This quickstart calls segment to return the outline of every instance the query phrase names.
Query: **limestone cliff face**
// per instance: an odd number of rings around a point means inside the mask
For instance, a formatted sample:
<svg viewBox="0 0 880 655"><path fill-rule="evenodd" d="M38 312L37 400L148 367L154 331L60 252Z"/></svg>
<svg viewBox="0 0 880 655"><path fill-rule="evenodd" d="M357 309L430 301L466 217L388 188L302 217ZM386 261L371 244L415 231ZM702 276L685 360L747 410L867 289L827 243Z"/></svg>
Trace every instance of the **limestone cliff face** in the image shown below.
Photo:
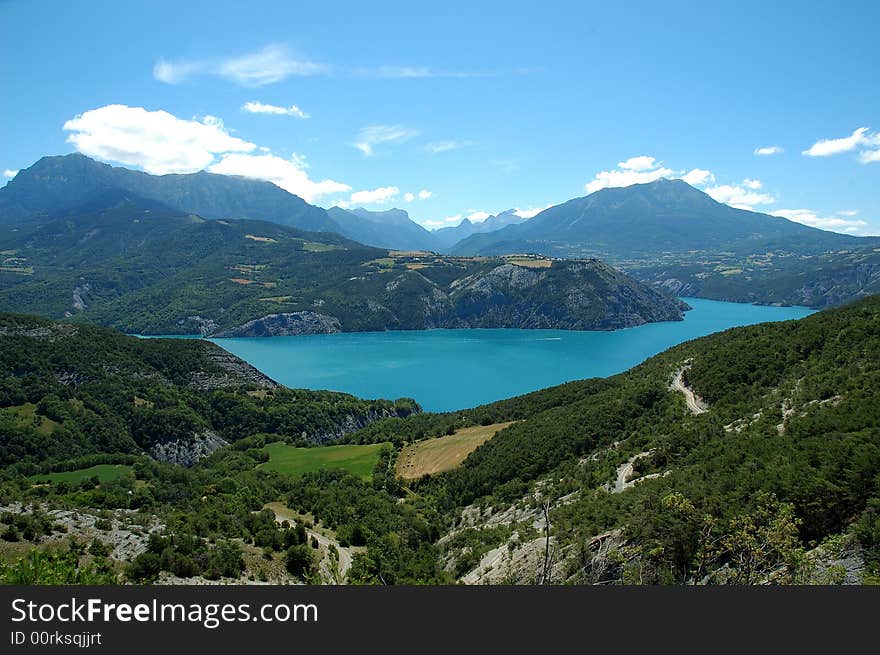
<svg viewBox="0 0 880 655"><path fill-rule="evenodd" d="M248 322L240 326L214 334L217 338L240 337L293 336L311 334L323 334L341 332L339 320L334 317L307 311L299 312L270 314Z"/></svg>
<svg viewBox="0 0 880 655"><path fill-rule="evenodd" d="M418 413L421 409L410 410L402 408L387 408L389 409L376 410L372 409L362 412L348 414L331 429L326 429L312 433L303 433L302 437L316 443L322 444L342 437L363 428L376 421L391 418L405 418L411 414Z"/></svg>
<svg viewBox="0 0 880 655"><path fill-rule="evenodd" d="M547 261L541 266L500 263L444 285L438 284L416 270L407 271L388 281L381 302L369 299L362 310L371 317L371 329L398 330L417 330L437 328L495 328L605 330L637 326L648 322L681 320L688 306L673 298L638 282L598 260ZM288 314L271 314L214 335L218 337L271 336L330 333L344 331L338 319L332 316L305 311Z"/></svg>
<svg viewBox="0 0 880 655"><path fill-rule="evenodd" d="M154 444L149 452L150 456L156 460L190 467L222 447L230 444L211 430L205 430L187 439L175 439Z"/></svg>

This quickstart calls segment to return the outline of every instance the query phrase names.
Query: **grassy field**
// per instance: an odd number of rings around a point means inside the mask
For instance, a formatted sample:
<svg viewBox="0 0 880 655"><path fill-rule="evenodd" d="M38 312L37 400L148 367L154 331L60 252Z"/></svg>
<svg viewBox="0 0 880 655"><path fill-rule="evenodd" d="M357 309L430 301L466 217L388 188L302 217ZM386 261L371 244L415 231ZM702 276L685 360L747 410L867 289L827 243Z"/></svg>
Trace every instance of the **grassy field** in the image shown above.
<svg viewBox="0 0 880 655"><path fill-rule="evenodd" d="M38 433L44 435L50 435L58 425L55 421L36 413L36 405L32 403L25 403L22 405L9 407L0 411L2 411L15 417L20 425L34 425Z"/></svg>
<svg viewBox="0 0 880 655"><path fill-rule="evenodd" d="M264 447L270 457L269 461L260 465L259 468L282 473L295 477L314 471L329 469L343 469L365 480L370 480L381 450L385 444L326 446L328 447L297 448L281 442L275 442Z"/></svg>
<svg viewBox="0 0 880 655"><path fill-rule="evenodd" d="M87 468L69 471L35 475L30 478L33 482L43 483L47 481L53 483L64 481L72 484L76 484L86 479L97 476L101 483L112 481L128 473L132 473L132 467L127 465L102 464Z"/></svg>
<svg viewBox="0 0 880 655"><path fill-rule="evenodd" d="M401 451L396 464L396 472L399 477L406 479L417 479L426 474L434 475L457 467L479 446L491 438L499 431L509 426L511 422L464 428L451 435L425 440L407 446Z"/></svg>
<svg viewBox="0 0 880 655"><path fill-rule="evenodd" d="M548 259L525 257L507 256L506 261L512 264L523 267L532 268L548 268L552 266L552 261Z"/></svg>

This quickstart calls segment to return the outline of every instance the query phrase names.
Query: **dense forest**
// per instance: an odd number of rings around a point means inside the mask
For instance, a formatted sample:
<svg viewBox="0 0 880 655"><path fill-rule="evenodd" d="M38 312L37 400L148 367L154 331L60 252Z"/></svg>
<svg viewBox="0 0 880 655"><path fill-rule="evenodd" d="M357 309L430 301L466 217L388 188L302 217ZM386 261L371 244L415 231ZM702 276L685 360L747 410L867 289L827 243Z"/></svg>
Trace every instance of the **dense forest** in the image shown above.
<svg viewBox="0 0 880 655"><path fill-rule="evenodd" d="M101 194L79 207L13 227L0 224L0 310L30 313L72 322L102 325L137 334L199 334L223 336L247 336L446 327L497 327L583 329L614 329L653 321L682 320L682 303L595 260L555 262L541 258L479 258L443 257L431 252L391 251L364 246L334 233L314 233L256 220L211 220L174 211L158 203L115 191Z"/></svg>
<svg viewBox="0 0 880 655"><path fill-rule="evenodd" d="M259 434L271 434L281 441L314 443L340 437L346 425L359 426L381 417L404 416L420 410L412 400L366 401L341 393L286 389L208 341L196 340L138 339L93 326L61 324L28 316L0 314L0 427L4 436L0 444L0 464L27 475L93 456L136 454L163 452L162 445L171 442L185 448L209 433L217 445Z"/></svg>
<svg viewBox="0 0 880 655"><path fill-rule="evenodd" d="M59 528L47 514L49 506L130 512L128 520L162 519L143 550L123 568L111 566L100 545L74 544L72 554L44 554L62 579L155 581L160 575L234 577L252 569L252 552L262 549L266 561L284 561L288 575L311 581L322 579L312 535L319 525L353 556L346 578L355 583L445 583L474 576L484 555L500 552L494 582L594 583L792 583L845 581L850 560L864 562L861 581L877 581L880 561L880 298L875 297L795 321L736 328L677 346L618 376L571 383L472 409L442 414L419 414L411 401L374 405L339 394L318 394L280 389L250 370L246 386L204 390L189 386L196 368L202 381L232 374L208 354L222 352L201 341L134 340L105 330L5 315L0 355L4 373L1 417L18 450L5 456L0 488L5 540L37 543ZM389 443L367 481L336 469L292 477L260 468L272 431L295 443L301 427L331 423L339 406L352 407L398 409L396 414L334 438L336 443ZM397 448L414 441L441 437L465 426L514 421L449 472L404 483L393 472ZM229 443L187 468L145 456L156 425L163 433L208 425ZM36 484L26 476L100 462L127 463L131 472L115 479ZM676 372L709 409L693 414L670 384ZM28 579L36 565L24 559L4 569L7 581ZM268 504L280 503L302 518L282 523ZM143 422L134 418L146 411L159 415ZM127 435L119 443L99 435ZM18 501L31 510L10 511ZM104 354L93 357L98 341Z"/></svg>

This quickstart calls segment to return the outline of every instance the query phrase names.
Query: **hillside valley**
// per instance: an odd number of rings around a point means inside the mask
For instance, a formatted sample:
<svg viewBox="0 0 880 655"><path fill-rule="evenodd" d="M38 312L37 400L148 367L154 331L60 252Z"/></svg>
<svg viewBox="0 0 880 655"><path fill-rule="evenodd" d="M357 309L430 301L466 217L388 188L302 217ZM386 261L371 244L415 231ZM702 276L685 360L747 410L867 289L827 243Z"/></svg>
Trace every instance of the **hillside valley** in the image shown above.
<svg viewBox="0 0 880 655"><path fill-rule="evenodd" d="M799 320L738 328L681 344L620 375L574 382L479 407L441 414L420 413L412 401L361 401L343 394L286 390L206 341L139 340L102 329L12 315L2 316L0 417L6 434L0 488L6 557L41 544L61 544L80 532L94 542L81 575L146 582L161 579L297 579L334 582L341 567L351 583L439 583L763 584L872 582L880 572L880 440L877 391L880 372L880 301L876 296ZM336 444L376 444L367 478L335 467L296 473L280 460L271 470L262 466L284 448L326 440ZM154 447L176 433L186 442L208 432L216 433L218 448L183 466ZM429 461L448 461L437 474L400 480L398 458L452 434L449 453L439 440ZM129 467L118 474L34 484L57 471L85 470L98 464ZM120 551L113 536L118 531L146 534L131 551ZM61 575L77 553L45 555ZM62 507L75 508L66 538L57 526ZM298 548L315 534L316 551ZM294 520L278 524L276 509ZM336 452L316 445L305 452Z"/></svg>

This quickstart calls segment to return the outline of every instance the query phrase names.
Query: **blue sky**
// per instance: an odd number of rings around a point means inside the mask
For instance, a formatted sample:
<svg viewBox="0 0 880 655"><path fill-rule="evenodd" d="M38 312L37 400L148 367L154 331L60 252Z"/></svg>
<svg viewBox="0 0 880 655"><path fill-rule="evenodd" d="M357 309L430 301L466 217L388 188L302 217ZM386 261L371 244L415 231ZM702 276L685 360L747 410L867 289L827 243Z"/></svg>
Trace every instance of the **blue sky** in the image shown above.
<svg viewBox="0 0 880 655"><path fill-rule="evenodd" d="M270 179L320 206L404 207L418 222L434 227L513 208L525 214L608 185L618 186L663 176L683 177L720 200L840 231L880 235L880 37L880 2L646 2L622 3L556 2L332 3L204 2L30 2L0 0L0 173L8 177L44 155L79 151L102 160L158 173L208 170Z"/></svg>

